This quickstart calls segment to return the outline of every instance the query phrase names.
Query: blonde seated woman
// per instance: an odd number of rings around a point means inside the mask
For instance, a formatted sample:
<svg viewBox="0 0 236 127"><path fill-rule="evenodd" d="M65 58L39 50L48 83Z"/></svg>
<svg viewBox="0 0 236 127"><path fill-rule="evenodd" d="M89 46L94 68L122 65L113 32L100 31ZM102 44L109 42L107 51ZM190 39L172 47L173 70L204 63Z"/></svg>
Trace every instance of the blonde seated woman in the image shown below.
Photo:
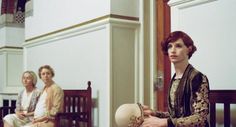
<svg viewBox="0 0 236 127"><path fill-rule="evenodd" d="M24 87L25 87L18 95L18 100L17 98L15 113L6 115L3 119L4 121L4 127L19 127L24 125L30 122L33 117L34 112L38 99L40 95L40 91L36 88L37 78L36 74L32 71L25 71L22 75L22 82Z"/></svg>
<svg viewBox="0 0 236 127"><path fill-rule="evenodd" d="M35 109L34 116L34 117L31 122L24 126L22 127L54 127L55 125L55 117L57 113L62 112L63 112L64 96L63 90L62 90L60 86L56 84L53 80L53 78L55 74L53 68L50 68L52 67L48 65L44 65L40 67L38 71L39 78L43 81L44 85L44 87L42 91L38 102Z"/></svg>

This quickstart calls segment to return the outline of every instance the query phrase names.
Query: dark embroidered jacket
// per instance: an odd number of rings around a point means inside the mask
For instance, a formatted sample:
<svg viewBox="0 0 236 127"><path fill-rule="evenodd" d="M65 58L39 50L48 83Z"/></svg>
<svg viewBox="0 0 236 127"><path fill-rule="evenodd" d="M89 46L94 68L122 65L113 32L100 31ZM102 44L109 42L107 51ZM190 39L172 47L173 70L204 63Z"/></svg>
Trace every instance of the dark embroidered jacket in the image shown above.
<svg viewBox="0 0 236 127"><path fill-rule="evenodd" d="M184 126L189 127L191 126L208 127L207 116L209 112L209 101L208 97L209 89L209 85L207 77L200 72L198 71L189 64L186 69L184 73L182 78L180 80L177 88L175 93L174 94L174 105L171 104L170 96L171 88L175 78L175 74L172 78L168 96L168 113L158 112L157 111L157 116L159 117L163 117L168 118L168 127L175 127L179 126L184 127Z"/></svg>

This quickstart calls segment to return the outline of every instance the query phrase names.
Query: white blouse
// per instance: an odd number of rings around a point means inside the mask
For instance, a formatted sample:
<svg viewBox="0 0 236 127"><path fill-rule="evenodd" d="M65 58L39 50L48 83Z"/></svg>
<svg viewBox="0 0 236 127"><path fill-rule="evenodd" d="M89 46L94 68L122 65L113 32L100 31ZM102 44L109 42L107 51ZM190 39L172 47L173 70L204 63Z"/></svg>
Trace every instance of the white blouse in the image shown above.
<svg viewBox="0 0 236 127"><path fill-rule="evenodd" d="M46 112L46 101L47 93L45 89L42 95L41 95L39 99L37 105L36 103L36 107L34 113L34 118L38 118L44 116Z"/></svg>
<svg viewBox="0 0 236 127"><path fill-rule="evenodd" d="M29 107L32 95L33 92L31 92L28 96L26 90L24 90L22 97L22 111L23 109L24 113L27 113L28 107Z"/></svg>

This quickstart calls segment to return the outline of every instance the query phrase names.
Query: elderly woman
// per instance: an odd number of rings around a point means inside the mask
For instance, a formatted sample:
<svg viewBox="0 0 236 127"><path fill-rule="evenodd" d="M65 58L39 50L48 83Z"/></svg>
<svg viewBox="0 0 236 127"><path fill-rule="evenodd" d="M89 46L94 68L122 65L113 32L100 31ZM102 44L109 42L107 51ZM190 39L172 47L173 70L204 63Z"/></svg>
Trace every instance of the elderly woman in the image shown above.
<svg viewBox="0 0 236 127"><path fill-rule="evenodd" d="M4 127L19 127L28 123L29 123L31 118L33 118L34 111L36 106L36 104L40 95L40 91L36 88L37 78L36 74L32 71L25 71L22 75L22 81L24 88L18 95L18 97L16 105L15 114L9 114L7 115L3 118L4 122Z"/></svg>

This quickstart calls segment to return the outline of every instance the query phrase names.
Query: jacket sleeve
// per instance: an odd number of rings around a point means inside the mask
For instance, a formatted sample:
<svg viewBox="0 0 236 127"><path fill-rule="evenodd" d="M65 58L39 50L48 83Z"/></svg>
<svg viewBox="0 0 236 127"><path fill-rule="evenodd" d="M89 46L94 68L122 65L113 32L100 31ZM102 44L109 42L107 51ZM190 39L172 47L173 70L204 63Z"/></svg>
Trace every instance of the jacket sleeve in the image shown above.
<svg viewBox="0 0 236 127"><path fill-rule="evenodd" d="M163 118L168 118L170 116L169 112L164 112L156 111L156 117Z"/></svg>
<svg viewBox="0 0 236 127"><path fill-rule="evenodd" d="M54 117L59 111L60 113L63 107L64 99L64 95L63 91L60 87L56 87L55 90L53 90L52 96L50 100L52 101L51 104L52 104L51 107L47 112L47 116L50 117Z"/></svg>

